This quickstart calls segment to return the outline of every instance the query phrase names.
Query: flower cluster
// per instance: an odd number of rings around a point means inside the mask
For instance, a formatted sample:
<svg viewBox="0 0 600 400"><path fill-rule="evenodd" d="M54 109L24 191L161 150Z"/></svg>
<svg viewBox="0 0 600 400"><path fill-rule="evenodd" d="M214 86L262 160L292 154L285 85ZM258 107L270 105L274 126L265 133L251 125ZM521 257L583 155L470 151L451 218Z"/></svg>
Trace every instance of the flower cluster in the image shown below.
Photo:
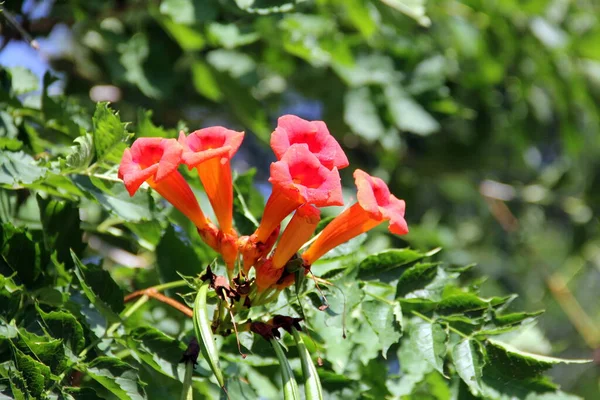
<svg viewBox="0 0 600 400"><path fill-rule="evenodd" d="M383 181L360 170L355 170L354 177L357 188L357 201L330 222L298 258L297 253L312 237L320 220L320 207L344 205L339 170L350 165L343 150L322 121L307 121L292 115L279 117L277 129L272 133L270 143L278 161L271 163L269 181L272 185L272 192L266 203L262 219L255 232L248 236L239 236L233 225L233 188L230 161L243 141L244 133L220 127L212 127L198 130L186 136L182 131L178 139L150 138L139 138L124 153L118 174L132 196L145 181L193 222L203 240L222 256L231 278L237 273L246 278L254 267L257 293L263 293L268 290L277 293L294 282L293 265L308 272L311 265L330 250L385 221L389 221L389 230L398 236L409 232L404 218L405 202L392 195ZM196 170L215 213L218 225L210 221L203 212L189 185L177 168L182 164ZM281 236L280 227L282 220L294 213Z"/></svg>

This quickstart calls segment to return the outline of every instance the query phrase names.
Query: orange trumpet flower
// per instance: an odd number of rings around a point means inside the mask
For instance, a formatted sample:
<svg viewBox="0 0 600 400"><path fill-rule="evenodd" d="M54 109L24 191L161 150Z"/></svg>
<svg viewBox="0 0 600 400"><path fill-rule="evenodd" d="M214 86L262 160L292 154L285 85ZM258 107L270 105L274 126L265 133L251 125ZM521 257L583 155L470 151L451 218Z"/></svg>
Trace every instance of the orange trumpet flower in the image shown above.
<svg viewBox="0 0 600 400"><path fill-rule="evenodd" d="M400 235L408 233L407 223L404 218L405 210L405 202L391 194L386 184L379 178L373 177L358 168L354 173L355 182L358 190L357 195L358 202L347 209L329 223L302 256L305 265L311 265L322 256L335 247L371 229L385 221L389 221L389 232Z"/></svg>

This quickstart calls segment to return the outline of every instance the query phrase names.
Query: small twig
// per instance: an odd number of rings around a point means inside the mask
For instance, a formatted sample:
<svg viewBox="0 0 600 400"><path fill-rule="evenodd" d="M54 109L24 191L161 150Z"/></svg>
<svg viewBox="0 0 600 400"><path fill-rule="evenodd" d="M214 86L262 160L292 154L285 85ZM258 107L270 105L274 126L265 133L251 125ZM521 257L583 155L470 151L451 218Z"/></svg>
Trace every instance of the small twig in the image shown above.
<svg viewBox="0 0 600 400"><path fill-rule="evenodd" d="M583 309L560 275L555 273L546 278L546 282L551 294L565 313L577 331L591 349L596 349L600 344L600 330L594 324L590 317Z"/></svg>
<svg viewBox="0 0 600 400"><path fill-rule="evenodd" d="M30 46L36 50L39 50L39 43L34 39L31 36L21 25L14 17L11 13L4 8L5 7L0 6L0 14L3 14L8 24L12 26L16 30L17 30L23 39L28 42Z"/></svg>

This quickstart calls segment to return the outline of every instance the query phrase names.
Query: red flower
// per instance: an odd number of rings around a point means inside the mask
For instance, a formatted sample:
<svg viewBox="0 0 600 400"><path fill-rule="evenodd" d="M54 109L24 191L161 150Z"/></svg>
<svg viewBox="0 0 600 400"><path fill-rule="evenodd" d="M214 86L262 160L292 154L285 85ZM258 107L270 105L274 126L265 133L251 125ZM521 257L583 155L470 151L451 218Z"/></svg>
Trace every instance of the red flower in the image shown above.
<svg viewBox="0 0 600 400"><path fill-rule="evenodd" d="M355 182L358 190L357 196L358 202L353 205L330 222L302 256L305 264L309 266L330 250L360 234L365 232L385 221L389 221L389 232L400 235L408 233L407 224L404 218L405 208L405 202L397 198L389 192L387 185L380 179L369 175L363 171L357 169L354 173Z"/></svg>
<svg viewBox="0 0 600 400"><path fill-rule="evenodd" d="M174 139L152 138L138 138L129 149L125 149L117 176L123 180L127 190L132 197L142 184L146 182L174 206L190 219L198 228L202 228L207 224L207 220L202 211L188 183L177 170L180 163L183 150L182 146Z"/></svg>
<svg viewBox="0 0 600 400"><path fill-rule="evenodd" d="M330 170L323 166L315 155L311 153L306 145L294 144L286 152L280 160L271 164L269 182L273 183L273 190L267 202L261 222L255 233L258 242L264 242L286 216L303 204L307 203L320 207L338 205L343 205L342 193L340 179L337 167Z"/></svg>
<svg viewBox="0 0 600 400"><path fill-rule="evenodd" d="M278 126L271 136L270 144L277 158L281 159L290 146L297 144L305 144L312 153L318 158L322 165L329 169L337 168L342 169L349 165L347 158L339 144L329 132L326 125L323 121L307 121L296 116L292 115L286 115L278 118Z"/></svg>
<svg viewBox="0 0 600 400"><path fill-rule="evenodd" d="M228 235L233 233L232 209L233 205L233 190L230 161L242 143L244 136L244 132L238 132L217 126L194 131L187 138L181 131L179 141L185 149L182 155L182 160L190 169L195 167L198 173L218 221L221 230Z"/></svg>

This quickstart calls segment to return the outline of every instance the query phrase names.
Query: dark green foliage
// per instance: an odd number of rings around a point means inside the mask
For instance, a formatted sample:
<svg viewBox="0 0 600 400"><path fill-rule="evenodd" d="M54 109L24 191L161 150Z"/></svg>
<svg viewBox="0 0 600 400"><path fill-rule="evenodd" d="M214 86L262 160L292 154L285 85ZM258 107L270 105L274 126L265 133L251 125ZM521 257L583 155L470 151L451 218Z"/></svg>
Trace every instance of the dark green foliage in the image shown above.
<svg viewBox="0 0 600 400"><path fill-rule="evenodd" d="M328 283L320 285L330 308L318 311L324 301L311 279L285 293L272 308L256 307L238 317L242 349L249 357L241 358L234 335L217 338L218 358L230 399L282 398L280 363L268 342L246 331L246 320L268 321L274 313L305 317L303 337L317 369L327 399L500 399L555 400L598 397L597 371L592 364L573 365L571 358L591 358L591 347L597 346L598 230L600 135L598 129L600 41L599 9L595 2L338 0L311 1L271 0L165 0L158 2L92 0L54 3L49 15L38 21L20 13L20 1L3 4L36 37L48 36L56 23L65 23L73 32L72 52L51 60L53 69L66 75L63 95L52 95L55 78L49 71L41 80L22 66L0 69L0 398L114 399L179 398L185 369L181 357L194 333L190 319L152 299L124 303L123 294L202 273L215 257L184 219L144 186L131 198L117 176L117 165L132 137L170 137L215 123L246 132L246 139L233 164L257 168L236 172L234 222L240 234L252 234L264 208L263 190L273 156L266 147L278 116L287 113L324 121L347 152L352 167L340 171L348 197L353 197L351 169L360 168L386 179L393 193L406 200L410 235L391 239L384 226L331 252L311 270ZM192 384L195 398L223 398L208 363L200 355ZM283 330L281 342L295 378L301 377L297 347ZM569 288L583 311L572 325L561 300ZM119 91L110 103L90 101L90 93L100 85L111 85ZM170 298L189 302L195 282L164 291ZM5 40L21 39L0 14ZM337 212L324 210L318 233ZM564 349L566 359L541 356ZM206 303L211 312L217 302L211 290ZM552 350L543 334L559 345ZM195 177L188 181L200 191Z"/></svg>

